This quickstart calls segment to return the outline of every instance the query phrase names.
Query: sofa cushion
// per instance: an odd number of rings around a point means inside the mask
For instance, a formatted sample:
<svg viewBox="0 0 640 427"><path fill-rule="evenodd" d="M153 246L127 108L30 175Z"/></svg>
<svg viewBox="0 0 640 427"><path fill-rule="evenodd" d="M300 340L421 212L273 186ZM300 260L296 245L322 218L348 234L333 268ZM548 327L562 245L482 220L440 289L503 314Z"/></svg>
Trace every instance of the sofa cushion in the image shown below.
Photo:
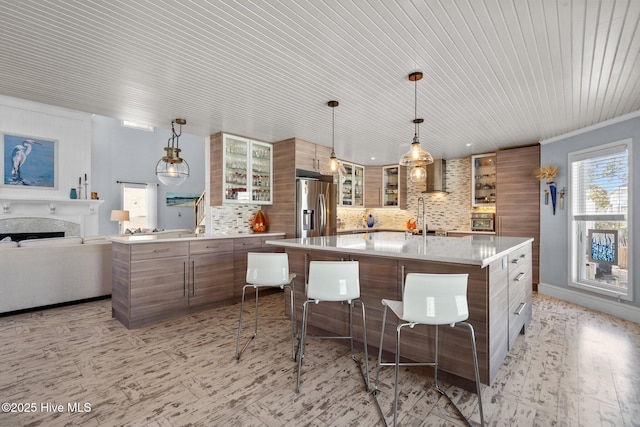
<svg viewBox="0 0 640 427"><path fill-rule="evenodd" d="M18 247L18 242L9 240L7 241L3 241L5 240L1 241L0 242L0 248L13 248Z"/></svg>
<svg viewBox="0 0 640 427"><path fill-rule="evenodd" d="M82 244L82 238L77 236L70 237L54 238L34 239L24 240L19 243L19 247L51 247L64 246L69 245Z"/></svg>

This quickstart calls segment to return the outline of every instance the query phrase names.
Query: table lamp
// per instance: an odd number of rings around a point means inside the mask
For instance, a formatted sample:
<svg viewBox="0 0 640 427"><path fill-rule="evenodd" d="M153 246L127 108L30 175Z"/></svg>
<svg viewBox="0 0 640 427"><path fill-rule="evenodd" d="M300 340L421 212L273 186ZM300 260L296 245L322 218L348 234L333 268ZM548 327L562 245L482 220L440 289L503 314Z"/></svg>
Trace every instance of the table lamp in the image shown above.
<svg viewBox="0 0 640 427"><path fill-rule="evenodd" d="M113 221L118 221L119 225L119 234L123 234L122 226L123 222L128 221L129 221L130 217L129 215L129 211L125 210L113 210L111 211L110 220Z"/></svg>

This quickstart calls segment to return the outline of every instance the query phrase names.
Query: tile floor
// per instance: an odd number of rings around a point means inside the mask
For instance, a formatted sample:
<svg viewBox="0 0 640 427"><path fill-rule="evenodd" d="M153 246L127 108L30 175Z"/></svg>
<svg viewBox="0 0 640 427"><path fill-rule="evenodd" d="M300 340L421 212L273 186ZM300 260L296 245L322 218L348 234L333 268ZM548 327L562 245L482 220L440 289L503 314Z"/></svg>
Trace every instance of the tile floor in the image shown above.
<svg viewBox="0 0 640 427"><path fill-rule="evenodd" d="M234 360L235 341L239 304L130 331L111 318L110 299L70 306L0 317L0 402L13 402L22 413L0 412L0 426L185 426L383 426L380 416L344 344L310 339L307 347L300 395L295 394L296 368L291 356L287 321L264 321L258 338L250 345L239 363ZM483 386L484 418L490 426L627 426L640 425L640 325L534 293L533 321L526 335L520 336L490 388ZM463 426L446 401L429 387L429 371L412 368L401 372L400 424L404 426ZM476 395L448 386L448 391L475 426L479 423ZM392 368L383 369L381 404L388 409L386 416L391 422ZM282 312L283 296L276 294L261 298L261 313L275 317ZM371 354L372 372L376 354Z"/></svg>

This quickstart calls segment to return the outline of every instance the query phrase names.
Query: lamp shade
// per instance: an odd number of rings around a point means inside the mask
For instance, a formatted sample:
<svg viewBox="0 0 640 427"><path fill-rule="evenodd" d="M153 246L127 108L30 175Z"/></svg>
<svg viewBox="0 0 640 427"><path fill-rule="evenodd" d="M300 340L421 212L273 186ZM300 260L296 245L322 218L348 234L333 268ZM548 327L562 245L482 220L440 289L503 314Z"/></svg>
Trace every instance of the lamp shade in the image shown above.
<svg viewBox="0 0 640 427"><path fill-rule="evenodd" d="M110 220L113 221L119 221L117 222L129 221L130 217L129 215L129 211L125 210L113 210L111 211Z"/></svg>

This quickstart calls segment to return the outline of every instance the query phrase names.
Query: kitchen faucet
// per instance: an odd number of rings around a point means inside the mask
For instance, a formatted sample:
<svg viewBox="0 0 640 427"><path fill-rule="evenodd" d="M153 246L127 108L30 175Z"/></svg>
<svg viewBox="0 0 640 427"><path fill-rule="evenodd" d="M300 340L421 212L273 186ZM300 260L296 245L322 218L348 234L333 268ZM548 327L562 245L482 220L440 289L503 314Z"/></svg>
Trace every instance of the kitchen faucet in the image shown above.
<svg viewBox="0 0 640 427"><path fill-rule="evenodd" d="M420 215L420 205L422 205L422 227L423 243L426 247L427 226L426 221L426 211L425 198L423 197L419 197L418 199L417 212L416 217L419 221Z"/></svg>

